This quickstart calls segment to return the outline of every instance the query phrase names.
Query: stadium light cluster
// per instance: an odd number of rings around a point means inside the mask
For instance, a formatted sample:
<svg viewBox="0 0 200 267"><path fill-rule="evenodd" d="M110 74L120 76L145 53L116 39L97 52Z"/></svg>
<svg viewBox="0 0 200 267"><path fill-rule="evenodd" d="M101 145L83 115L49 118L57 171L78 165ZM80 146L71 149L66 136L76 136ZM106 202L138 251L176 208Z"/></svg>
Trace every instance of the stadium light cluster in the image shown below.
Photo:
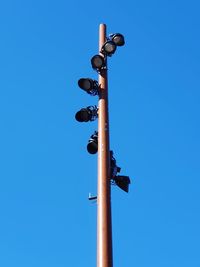
<svg viewBox="0 0 200 267"><path fill-rule="evenodd" d="M102 70L107 69L107 57L111 57L116 51L118 46L123 46L125 43L124 36L119 33L114 33L116 34L111 34L107 37L105 42L102 46L100 50L100 54L96 54L91 58L91 62L92 68L101 74ZM128 176L124 176L118 175L121 169L122 168L117 167L115 158L113 157L113 153L114 152L110 151L110 176L111 184L114 184L126 192L128 192L129 184L130 184L130 180ZM79 122L86 122L93 121L98 118L98 108L95 104L94 106L89 106L85 108L81 108L75 115L75 119ZM78 86L89 95L94 96L99 95L101 89L99 84L96 80L89 78L80 78L78 81ZM94 131L94 133L90 137L87 145L87 149L88 153L92 154L96 154L98 151L98 131Z"/></svg>

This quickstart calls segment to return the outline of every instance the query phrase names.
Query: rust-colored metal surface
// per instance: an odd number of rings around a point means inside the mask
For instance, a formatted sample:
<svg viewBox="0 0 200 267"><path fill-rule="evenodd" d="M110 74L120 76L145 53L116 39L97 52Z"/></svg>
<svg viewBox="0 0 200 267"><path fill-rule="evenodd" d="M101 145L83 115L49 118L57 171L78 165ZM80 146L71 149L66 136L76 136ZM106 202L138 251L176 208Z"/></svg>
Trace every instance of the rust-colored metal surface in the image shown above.
<svg viewBox="0 0 200 267"><path fill-rule="evenodd" d="M101 71L99 75L99 80L100 90L98 108L99 106L98 115L98 190L97 213L97 267L113 267L112 252L112 234L111 211L111 199L110 184L109 165L110 161L109 144L109 128L108 105L108 88L107 73L107 69ZM106 40L106 24L100 24L99 31L99 51Z"/></svg>

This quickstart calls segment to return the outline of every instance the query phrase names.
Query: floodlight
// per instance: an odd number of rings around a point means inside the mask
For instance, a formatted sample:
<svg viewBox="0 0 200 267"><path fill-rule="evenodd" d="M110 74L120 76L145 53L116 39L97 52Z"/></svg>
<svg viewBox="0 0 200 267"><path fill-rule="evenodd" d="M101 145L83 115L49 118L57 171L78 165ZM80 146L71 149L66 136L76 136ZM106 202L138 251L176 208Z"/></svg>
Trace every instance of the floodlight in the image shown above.
<svg viewBox="0 0 200 267"><path fill-rule="evenodd" d="M112 54L114 54L116 50L116 45L113 41L109 40L110 41L106 41L103 45L101 49L101 53L102 53L108 56L112 56Z"/></svg>
<svg viewBox="0 0 200 267"><path fill-rule="evenodd" d="M75 117L77 121L82 122L94 121L98 116L98 108L95 106L89 106L85 108L83 108L76 113Z"/></svg>
<svg viewBox="0 0 200 267"><path fill-rule="evenodd" d="M91 135L90 139L89 139L87 147L87 151L91 154L96 154L98 150L98 133L96 130L93 135Z"/></svg>
<svg viewBox="0 0 200 267"><path fill-rule="evenodd" d="M123 190L128 193L130 181L130 178L127 176L121 176L119 175L114 177L114 181L117 186Z"/></svg>
<svg viewBox="0 0 200 267"><path fill-rule="evenodd" d="M124 36L122 34L118 33L114 34L111 34L110 37L113 43L114 41L115 45L119 46L123 46L125 43Z"/></svg>
<svg viewBox="0 0 200 267"><path fill-rule="evenodd" d="M103 56L99 55L94 55L96 56L93 56L91 60L92 68L97 70L98 71L105 67L105 61Z"/></svg>
<svg viewBox="0 0 200 267"><path fill-rule="evenodd" d="M97 81L95 80L93 80L89 78L82 78L78 80L78 84L81 89L85 91L89 94L94 96L95 95L99 94L98 93L99 86Z"/></svg>

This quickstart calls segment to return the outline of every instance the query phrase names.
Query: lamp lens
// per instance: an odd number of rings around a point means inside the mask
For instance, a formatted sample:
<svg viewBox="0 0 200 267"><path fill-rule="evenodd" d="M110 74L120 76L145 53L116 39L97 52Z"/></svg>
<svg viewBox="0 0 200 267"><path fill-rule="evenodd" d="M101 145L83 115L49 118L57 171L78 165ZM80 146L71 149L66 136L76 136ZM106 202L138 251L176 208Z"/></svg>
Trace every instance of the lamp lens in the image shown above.
<svg viewBox="0 0 200 267"><path fill-rule="evenodd" d="M77 121L82 122L88 122L90 119L90 115L87 109L82 109L76 113L75 117Z"/></svg>
<svg viewBox="0 0 200 267"><path fill-rule="evenodd" d="M96 140L93 140L89 141L89 142L87 146L87 149L90 154L96 154L98 150L98 142L97 144Z"/></svg>
<svg viewBox="0 0 200 267"><path fill-rule="evenodd" d="M78 83L79 87L84 90L88 91L92 89L93 86L92 85L93 83L91 79L85 79L83 78L79 80Z"/></svg>
<svg viewBox="0 0 200 267"><path fill-rule="evenodd" d="M108 54L113 54L115 52L116 48L116 44L114 43L115 42L109 41L105 43L104 46L104 51Z"/></svg>
<svg viewBox="0 0 200 267"><path fill-rule="evenodd" d="M123 35L119 34L115 34L112 39L113 42L118 46L123 46L125 43Z"/></svg>
<svg viewBox="0 0 200 267"><path fill-rule="evenodd" d="M101 69L103 67L104 63L104 58L103 57L99 55L96 55L92 57L91 62L93 68L97 69Z"/></svg>

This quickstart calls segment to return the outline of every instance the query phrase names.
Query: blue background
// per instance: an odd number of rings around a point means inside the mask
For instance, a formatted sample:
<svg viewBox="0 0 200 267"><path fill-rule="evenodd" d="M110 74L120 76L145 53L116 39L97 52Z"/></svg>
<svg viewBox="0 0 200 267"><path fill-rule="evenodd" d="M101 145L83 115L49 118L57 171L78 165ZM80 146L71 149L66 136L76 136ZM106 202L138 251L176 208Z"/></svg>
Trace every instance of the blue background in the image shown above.
<svg viewBox="0 0 200 267"><path fill-rule="evenodd" d="M155 267L200 266L200 213L200 164L199 160L200 142L199 109L200 87L199 72L200 68L199 1L144 1L113 1L40 1L8 0L0 2L0 137L0 267L61 267L96 266L96 205L89 202L87 198L89 192L96 194L97 168L97 157L86 153L87 140L97 127L97 122L81 124L74 120L74 114L82 107L97 104L97 97L91 97L78 88L77 82L80 77L97 78L97 74L91 69L90 58L98 52L98 28L100 23L107 23L108 33L120 32L124 34L126 39L126 46L119 48L109 62L110 142L122 174L131 176L131 183L129 195L116 187L112 188L113 234L114 267Z"/></svg>

